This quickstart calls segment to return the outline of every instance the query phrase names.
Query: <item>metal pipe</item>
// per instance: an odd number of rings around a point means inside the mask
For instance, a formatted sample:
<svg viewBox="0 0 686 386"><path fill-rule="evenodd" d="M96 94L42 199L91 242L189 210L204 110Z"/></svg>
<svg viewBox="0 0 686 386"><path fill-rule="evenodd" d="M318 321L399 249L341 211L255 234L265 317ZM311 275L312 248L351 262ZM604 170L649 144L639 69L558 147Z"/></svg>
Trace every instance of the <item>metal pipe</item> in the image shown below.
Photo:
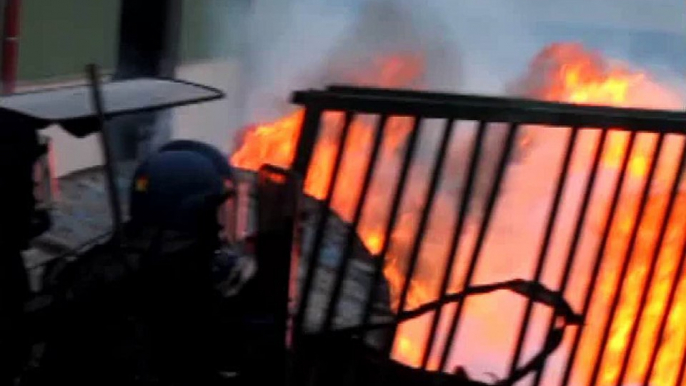
<svg viewBox="0 0 686 386"><path fill-rule="evenodd" d="M651 261L646 281L640 295L639 305L635 320L631 327L629 338L621 369L616 384L621 386L621 382L624 380L627 373L630 360L632 356L634 346L639 331L638 327L642 320L647 306L648 298L658 266L658 262L666 240L666 236L673 210L676 204L680 188L680 177L683 173L686 162L686 145L682 150L678 168L675 172L674 179L672 183L669 199L658 233L658 238L651 257ZM657 163L659 155L655 154L653 163ZM670 314L670 308L665 309L664 315ZM630 290L636 291L636 286ZM676 283L679 277L675 277Z"/></svg>
<svg viewBox="0 0 686 386"><path fill-rule="evenodd" d="M457 259L457 253L467 216L473 192L473 188L479 169L479 161L481 156L483 144L488 124L487 122L481 121L478 125L477 130L472 143L471 153L465 185L457 201L456 206L457 210L450 247L446 259L446 263L439 292L440 297L446 296L452 277L453 268ZM426 369L429 363L441 317L444 308L439 307L433 315L429 336L426 343L422 361L422 370Z"/></svg>
<svg viewBox="0 0 686 386"><path fill-rule="evenodd" d="M308 291L303 293L300 312L301 320L303 320L307 311L307 306L309 297L315 276L319 265L320 253L323 244L326 231L326 226L331 212L330 207L337 185L337 181L339 176L339 170L341 166L347 138L353 118L353 113L346 113L342 130L339 137L338 146L333 168L331 171L331 179L327 187L327 191L325 199L319 203L319 217L314 242L307 261L308 267L305 286ZM336 300L332 299L329 303L330 306ZM298 326L299 329L304 326Z"/></svg>
<svg viewBox="0 0 686 386"><path fill-rule="evenodd" d="M364 311L361 324L365 325L369 323L377 293L377 288L383 276L383 270L388 252L391 244L391 237L399 216L401 204L405 193L405 188L408 181L410 168L413 162L422 124L422 119L419 115L413 118L413 125L412 130L405 146L407 146L401 167L397 184L393 195L390 213L385 228L381 250L375 259L373 276L365 301Z"/></svg>
<svg viewBox="0 0 686 386"><path fill-rule="evenodd" d="M660 320L659 327L656 334L657 339L654 339L652 351L642 385L648 386L651 377L655 368L660 350L661 343L665 341L668 322L671 311L675 304L678 288L681 282L680 278L684 276L686 265L686 244L682 244L679 261L666 303L665 308ZM680 177L683 173L683 169L686 164L686 143L682 150L679 169L676 175L675 186L680 186ZM670 218L666 218L665 221L668 222ZM679 381L678 385L682 384Z"/></svg>
<svg viewBox="0 0 686 386"><path fill-rule="evenodd" d="M534 275L533 281L540 282L546 264L551 243L557 222L559 212L569 172L572 159L576 145L579 131L577 128L572 128L570 134L558 180L553 201L549 210L549 214L545 233L540 248ZM534 302L530 299L527 302L516 345L510 368L510 376L514 375L523 350L527 333L534 308Z"/></svg>
<svg viewBox="0 0 686 386"><path fill-rule="evenodd" d="M611 127L618 131L638 131L686 134L686 113L679 111L666 111L566 104L562 103L533 101L522 99L512 99L476 97L457 95L452 98L440 99L427 99L420 96L390 97L373 95L369 97L318 91L301 91L293 94L292 100L295 104L335 111L351 111L361 114L384 114L394 116L419 116L424 119L453 117L460 121L516 122L522 125L543 125L551 127Z"/></svg>
<svg viewBox="0 0 686 386"><path fill-rule="evenodd" d="M624 289L627 282L626 277L631 263L638 238L638 234L643 220L654 178L656 173L658 161L664 143L665 137L665 133L660 133L657 140L647 176L644 184L639 207L631 232L627 251L625 252L622 267L619 274L619 283L615 293L609 310L607 313L608 316L598 350L598 357L594 367L589 385L596 386L597 384L606 350L610 337L611 330L619 305L621 299L624 293ZM634 287L631 291L637 291ZM641 322L637 319L636 323Z"/></svg>
<svg viewBox="0 0 686 386"><path fill-rule="evenodd" d="M438 191L440 180L442 176L447 154L455 123L454 119L447 119L438 152L436 156L432 174L427 194L424 203L424 207L419 224L415 233L410 256L410 261L404 277L404 281L400 296L399 304L397 308L398 315L404 311L412 282L416 268L425 234L432 214L433 204ZM389 342L386 348L386 354L389 354L393 346L397 332L397 324L391 330Z"/></svg>
<svg viewBox="0 0 686 386"><path fill-rule="evenodd" d="M322 328L326 332L332 327L343 286L343 282L346 275L353 252L354 241L358 234L358 227L362 217L365 202L369 192L376 165L378 161L381 146L388 119L388 116L381 116L378 122L371 154L367 164L366 170L356 206L352 222L347 235L342 255L340 264L336 273L330 299L325 312L325 316ZM340 145L340 155L344 150L350 124L346 122ZM327 206L327 211L330 210Z"/></svg>
<svg viewBox="0 0 686 386"><path fill-rule="evenodd" d="M588 289L585 295L581 315L587 315L594 297L596 286L600 271L608 245L610 233L614 224L621 195L626 177L631 156L635 146L637 133L632 131L626 146L621 165L618 178L613 189L614 192L602 234L601 241L596 253L591 274L590 281L587 287ZM574 336L571 350L567 360L560 385L563 386L568 386L572 373L573 368L584 331L584 326L583 324L574 332Z"/></svg>
<svg viewBox="0 0 686 386"><path fill-rule="evenodd" d="M572 239L567 250L566 258L563 273L558 286L560 293L564 295L567 289L572 270L577 254L577 250L580 243L588 212L598 175L598 171L603 153L608 134L608 128L603 128L600 135L593 159L593 163L585 184L583 199L575 221L576 224ZM545 371L546 361L544 360L540 368L537 372L532 386L540 386ZM546 336L552 333L557 315L554 312L549 318Z"/></svg>
<svg viewBox="0 0 686 386"><path fill-rule="evenodd" d="M113 238L117 243L118 247L124 245L124 239L121 201L119 195L119 191L115 179L115 174L112 150L108 131L107 131L103 99L100 81L99 69L96 65L91 64L86 67L90 82L92 103L100 134L105 166L106 178L113 221Z"/></svg>
<svg viewBox="0 0 686 386"><path fill-rule="evenodd" d="M467 270L462 280L460 291L467 289L472 283L482 252L492 219L494 211L498 201L501 185L506 173L507 168L511 155L520 127L519 123L512 122L509 127L508 131L508 135L498 162L498 168L489 192L489 197L479 229L473 250L471 254ZM439 371L445 371L447 367L453 345L453 340L457 335L461 317L464 309L464 302L460 302L457 306L450 323L448 332L439 367Z"/></svg>

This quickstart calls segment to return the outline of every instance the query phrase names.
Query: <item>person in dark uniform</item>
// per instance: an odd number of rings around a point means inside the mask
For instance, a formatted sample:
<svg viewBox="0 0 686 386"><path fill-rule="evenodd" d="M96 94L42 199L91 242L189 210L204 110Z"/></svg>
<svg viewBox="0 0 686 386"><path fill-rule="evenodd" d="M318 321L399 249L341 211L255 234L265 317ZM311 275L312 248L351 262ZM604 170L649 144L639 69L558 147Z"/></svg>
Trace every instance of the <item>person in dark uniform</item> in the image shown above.
<svg viewBox="0 0 686 386"><path fill-rule="evenodd" d="M48 148L40 146L37 133L25 125L10 120L3 122L3 130L0 130L0 386L11 385L22 369L28 357L29 346L24 325L24 304L30 293L29 282L23 260L22 253L28 246L29 241L46 230L49 225L48 217L44 212L37 209L37 201L35 195L34 166Z"/></svg>
<svg viewBox="0 0 686 386"><path fill-rule="evenodd" d="M231 171L226 159L216 149L196 141L176 141L169 144L143 162L135 172L131 190L130 219L125 225L123 247L113 240L86 252L74 263L64 265L47 285L57 300L39 373L45 384L62 383L73 385L107 385L154 384L185 385L217 384L223 380L219 373L223 366L218 360L226 346L222 338L223 326L219 326L217 315L223 303L222 281L245 264L237 264L241 255L227 251L222 241L221 207L232 194Z"/></svg>

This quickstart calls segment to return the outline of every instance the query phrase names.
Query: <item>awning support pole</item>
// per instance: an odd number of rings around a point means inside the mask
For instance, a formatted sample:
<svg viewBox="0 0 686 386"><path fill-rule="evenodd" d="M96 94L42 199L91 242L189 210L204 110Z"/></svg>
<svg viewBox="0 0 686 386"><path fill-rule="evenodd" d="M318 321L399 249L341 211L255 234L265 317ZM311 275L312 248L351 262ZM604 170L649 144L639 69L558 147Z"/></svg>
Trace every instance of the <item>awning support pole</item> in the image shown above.
<svg viewBox="0 0 686 386"><path fill-rule="evenodd" d="M117 185L115 181L115 174L112 150L106 125L104 109L104 104L101 89L99 70L96 64L91 64L86 67L90 83L92 105L96 116L97 122L105 164L106 181L107 185L113 223L113 237L119 246L124 246L123 223L121 209L121 202Z"/></svg>

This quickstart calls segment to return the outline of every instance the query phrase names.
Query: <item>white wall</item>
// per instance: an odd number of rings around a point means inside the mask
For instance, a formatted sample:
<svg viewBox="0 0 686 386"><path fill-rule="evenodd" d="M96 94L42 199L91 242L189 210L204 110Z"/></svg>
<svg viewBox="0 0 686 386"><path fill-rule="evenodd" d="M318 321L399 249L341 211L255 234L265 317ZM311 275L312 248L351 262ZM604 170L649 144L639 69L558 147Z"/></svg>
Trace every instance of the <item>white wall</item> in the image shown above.
<svg viewBox="0 0 686 386"><path fill-rule="evenodd" d="M89 167L95 165L100 165L103 161L98 135L91 135L85 138L81 139L73 137L57 126L52 126L42 133L51 138L54 164L54 170L55 176L59 177L77 170Z"/></svg>
<svg viewBox="0 0 686 386"><path fill-rule="evenodd" d="M178 78L211 86L222 90L227 95L224 99L213 102L174 109L174 121L173 138L195 139L212 144L226 152L230 151L235 135L243 124L242 112L245 98L242 94L242 88L240 72L240 63L236 60L224 60L220 61L200 63L186 66L179 69L177 73Z"/></svg>

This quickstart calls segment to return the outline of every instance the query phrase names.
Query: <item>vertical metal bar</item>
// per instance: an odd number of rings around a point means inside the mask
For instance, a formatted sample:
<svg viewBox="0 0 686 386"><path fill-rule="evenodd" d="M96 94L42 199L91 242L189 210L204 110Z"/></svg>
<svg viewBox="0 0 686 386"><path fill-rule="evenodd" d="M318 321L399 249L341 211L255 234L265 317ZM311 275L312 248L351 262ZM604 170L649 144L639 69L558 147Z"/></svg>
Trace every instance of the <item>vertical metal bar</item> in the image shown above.
<svg viewBox="0 0 686 386"><path fill-rule="evenodd" d="M622 363L621 369L617 381L617 386L620 386L625 377L635 341L637 337L639 325L646 307L648 297L659 258L675 203L679 192L680 178L683 172L686 159L686 146L681 152L681 158L671 188L668 203L664 213L664 217L659 229L658 238L653 253L646 281L639 302L639 306L634 323L632 324L627 347L628 348ZM657 163L659 155L654 155L654 162ZM665 314L670 311L666 309ZM679 278L675 276L675 281Z"/></svg>
<svg viewBox="0 0 686 386"><path fill-rule="evenodd" d="M319 133L322 111L319 107L308 106L306 110L298 140L298 144L291 168L303 178L305 178L309 167L317 138Z"/></svg>
<svg viewBox="0 0 686 386"><path fill-rule="evenodd" d="M519 123L511 123L501 156L499 160L497 172L489 193L489 197L483 220L481 225L467 271L463 279L462 286L462 291L470 285L474 275L489 228L493 213L499 194L500 185L504 177L507 166L519 129ZM457 304L456 310L453 316L442 355L439 369L445 371L452 347L453 340L456 335L465 302L461 302Z"/></svg>
<svg viewBox="0 0 686 386"><path fill-rule="evenodd" d="M302 179L306 177L314 148L319 131L320 119L322 114L322 110L308 107L306 111L299 138L297 152L291 169ZM298 310L295 316L293 326L294 332L294 345L298 344L299 337L302 331L302 327L308 305L310 292L313 284L314 276L316 272L316 260L310 261L306 272L303 287L300 293L300 298L298 302Z"/></svg>
<svg viewBox="0 0 686 386"><path fill-rule="evenodd" d="M407 148L401 168L400 176L395 191L388 220L386 227L381 251L376 258L375 263L372 281L368 291L362 317L362 325L366 325L370 320L373 307L377 292L377 287L381 280L386 255L388 251L390 244L391 235L396 223L398 214L404 193L410 167L412 163L421 127L422 117L414 117L413 127L407 144Z"/></svg>
<svg viewBox="0 0 686 386"><path fill-rule="evenodd" d="M343 127L339 138L339 142L333 168L331 171L331 178L327 187L325 199L319 203L319 217L312 249L309 255L308 262L308 268L304 290L308 291L302 293L302 301L300 304L299 314L303 317L307 309L310 291L313 284L313 281L319 261L319 255L326 231L326 226L330 212L330 206L336 187L338 179L338 174L342 162L344 150L351 124L354 116L351 112L346 112ZM299 328L303 326L298 325Z"/></svg>
<svg viewBox="0 0 686 386"><path fill-rule="evenodd" d="M113 222L113 238L120 247L124 244L124 238L121 202L118 189L115 180L114 159L113 161L112 149L106 123L103 97L101 91L100 76L98 67L94 64L90 64L86 68L90 83L92 105L97 119L103 153L104 154L106 179Z"/></svg>
<svg viewBox="0 0 686 386"><path fill-rule="evenodd" d="M309 304L310 294L319 261L319 254L326 230L326 226L329 216L329 208L332 197L335 190L338 174L350 125L354 115L348 111L345 116L344 124L339 139L339 146L338 146L331 177L327 189L325 199L319 203L319 217L312 249L308 257L308 261L306 275L301 295L295 325L298 334L302 333L303 325L303 321Z"/></svg>
<svg viewBox="0 0 686 386"><path fill-rule="evenodd" d="M385 115L380 117L377 126L371 154L367 164L365 174L361 188L360 195L357 201L352 223L346 236L346 241L341 258L341 262L337 270L331 296L326 308L324 321L322 326L323 330L330 330L336 313L338 302L342 288L343 282L352 256L354 241L357 236L357 229L362 216L365 203L374 173L380 150L386 125L388 119Z"/></svg>
<svg viewBox="0 0 686 386"><path fill-rule="evenodd" d="M446 267L444 271L439 292L440 297L444 297L452 278L452 272L457 256L457 250L459 246L471 199L474 182L476 178L484 139L488 122L481 121L478 126L477 131L472 144L471 155L466 182L457 203L457 208L458 212L455 221L454 229L448 253L446 257ZM443 308L439 307L434 313L428 338L422 360L422 369L426 369L431 355L440 321Z"/></svg>
<svg viewBox="0 0 686 386"><path fill-rule="evenodd" d="M420 251L426 230L432 211L433 205L444 166L448 148L454 127L454 119L447 119L441 140L438 153L436 157L431 177L429 186L424 203L424 208L414 237L413 244L410 255L410 261L405 276L400 298L397 312L400 313L404 310L419 256ZM385 352L389 353L392 349L397 331L397 324L391 330L390 337Z"/></svg>
<svg viewBox="0 0 686 386"><path fill-rule="evenodd" d="M339 173L350 129L354 116L352 112L346 112L341 132L338 141L338 145L330 180L327 189L325 200L319 204L319 215L314 242L310 253L308 257L308 262L306 276L300 298L301 298L295 320L296 345L304 329L304 323L314 279L319 261L319 255L321 247L326 231L326 227L330 212L330 204L335 193ZM378 144L375 142L375 151L378 151L383 133L381 129L377 130ZM316 381L319 363L312 369L311 382Z"/></svg>
<svg viewBox="0 0 686 386"><path fill-rule="evenodd" d="M685 378L686 374L686 353L684 353L682 357L682 360L679 372L675 386L682 386L684 383Z"/></svg>
<svg viewBox="0 0 686 386"><path fill-rule="evenodd" d="M562 166L558 178L554 198L550 208L545 233L541 244L537 262L533 276L533 280L537 282L540 281L547 259L550 245L557 221L558 214L566 184L572 158L577 141L579 129L574 126L571 130L564 156ZM510 366L510 377L514 374L521 356L533 310L534 302L528 298L514 353Z"/></svg>
<svg viewBox="0 0 686 386"><path fill-rule="evenodd" d="M597 177L597 172L599 167L607 137L608 129L602 129L601 134L594 156L590 172L586 182L582 203L575 222L577 224L575 228L567 254L566 261L561 281L558 287L560 292L564 294L566 290L576 256L577 249L580 241L592 195ZM546 361L544 360L540 370L536 372L533 386L539 386L544 374ZM553 329L556 315L552 314L548 322L547 331L545 336L549 336Z"/></svg>
<svg viewBox="0 0 686 386"><path fill-rule="evenodd" d="M686 266L686 241L681 248L680 256L677 268L675 271L674 281L671 286L664 312L661 317L657 334L654 341L650 359L643 381L643 386L648 386L651 377L655 367L659 353L660 345L664 341L668 319L670 312L673 307L681 277L685 274L684 269ZM674 187L678 193L682 173L686 164L686 141L681 153L681 157L672 192L674 192ZM666 217L666 222L669 222L669 217ZM672 202L670 197L670 203Z"/></svg>
<svg viewBox="0 0 686 386"><path fill-rule="evenodd" d="M287 367L286 363L287 343L289 339L288 324L290 290L293 235L299 198L302 191L301 180L296 178L288 178L289 171L270 165L264 165L258 170L257 210L258 232L255 247L255 256L261 272L254 279L255 286L263 290L253 298L254 307L251 311L254 318L274 320L261 330L260 336L255 338L255 344L262 349L252 360L256 363L270 363L270 371L251 373L256 376L255 382L265 384L284 384Z"/></svg>
<svg viewBox="0 0 686 386"><path fill-rule="evenodd" d="M625 154L624 154L620 168L619 176L614 188L614 193L601 239L595 259L587 292L584 301L581 315L587 315L595 290L596 284L609 238L609 236L616 214L626 174L633 150L635 145L637 132L633 131L630 135ZM565 369L561 384L563 386L567 386L570 379L573 365L575 361L584 328L583 324L576 328L571 351Z"/></svg>
<svg viewBox="0 0 686 386"><path fill-rule="evenodd" d="M622 268L619 275L619 286L616 291L610 309L609 315L603 333L598 352L598 357L593 369L592 377L589 383L591 386L595 386L599 375L605 350L609 339L610 332L613 322L626 281L625 277L628 271L637 239L638 234L648 200L655 173L657 169L658 160L664 141L665 134L662 131L658 136L650 167L643 190L638 212L635 218L629 242L629 247L625 254Z"/></svg>

